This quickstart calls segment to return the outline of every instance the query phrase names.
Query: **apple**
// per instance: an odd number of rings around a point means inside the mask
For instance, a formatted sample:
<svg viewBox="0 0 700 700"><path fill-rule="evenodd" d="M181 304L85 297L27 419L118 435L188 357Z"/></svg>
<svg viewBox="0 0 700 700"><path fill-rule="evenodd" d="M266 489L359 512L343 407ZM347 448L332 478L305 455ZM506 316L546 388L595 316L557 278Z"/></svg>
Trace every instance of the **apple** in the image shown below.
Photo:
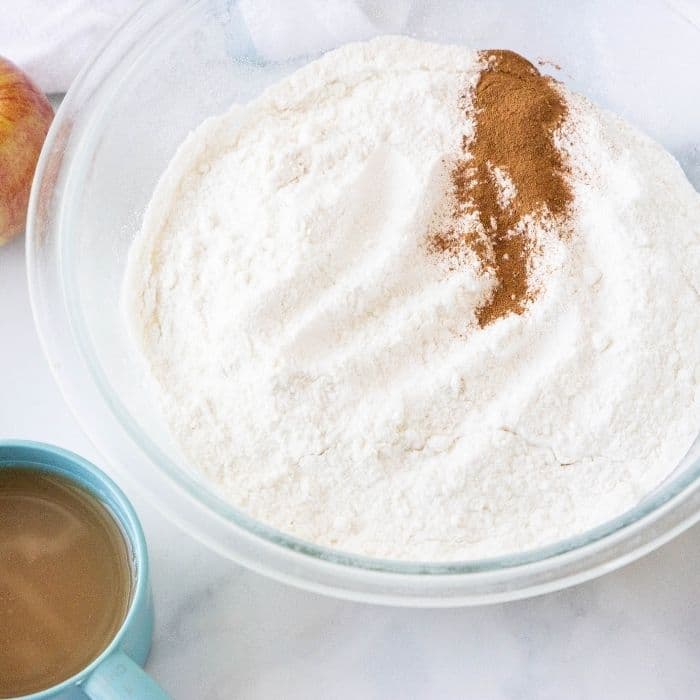
<svg viewBox="0 0 700 700"><path fill-rule="evenodd" d="M53 110L47 98L21 70L8 60L0 57L0 246L24 230L30 189L39 154L53 116Z"/></svg>

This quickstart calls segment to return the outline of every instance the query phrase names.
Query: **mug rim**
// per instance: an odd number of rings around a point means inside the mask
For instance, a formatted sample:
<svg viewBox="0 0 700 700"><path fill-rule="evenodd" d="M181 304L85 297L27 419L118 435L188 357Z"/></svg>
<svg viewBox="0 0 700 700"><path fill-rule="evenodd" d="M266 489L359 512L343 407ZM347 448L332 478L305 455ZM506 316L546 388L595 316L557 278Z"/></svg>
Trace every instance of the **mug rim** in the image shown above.
<svg viewBox="0 0 700 700"><path fill-rule="evenodd" d="M72 687L81 685L105 659L119 650L119 646L136 613L137 602L149 595L149 562L145 537L140 521L132 504L126 495L110 476L88 460L73 452L51 444L27 440L0 439L0 467L13 461L18 466L36 467L61 474L91 494L118 520L134 559L133 574L134 578L133 591L127 612L119 628L103 651L80 671L57 684L27 695L13 696L6 700L40 700L48 698ZM76 478L76 473L87 475L104 487L109 497L109 502L88 483ZM49 461L44 461L49 457L57 457L75 468L76 472L68 471ZM28 451L30 455L9 460L4 453L11 450Z"/></svg>

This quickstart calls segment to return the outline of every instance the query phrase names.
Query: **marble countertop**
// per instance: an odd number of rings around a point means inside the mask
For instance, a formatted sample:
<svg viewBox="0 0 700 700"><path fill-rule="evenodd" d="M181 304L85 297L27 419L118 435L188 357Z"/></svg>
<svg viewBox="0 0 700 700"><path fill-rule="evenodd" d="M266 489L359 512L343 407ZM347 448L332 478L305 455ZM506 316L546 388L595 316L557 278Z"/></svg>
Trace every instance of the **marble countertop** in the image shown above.
<svg viewBox="0 0 700 700"><path fill-rule="evenodd" d="M150 548L157 619L153 649L147 668L176 700L210 700L234 698L476 698L486 700L634 698L638 700L696 697L700 674L700 607L696 602L700 581L700 529L696 527L645 558L621 570L572 589L529 600L486 607L449 610L420 610L389 608L339 601L302 591L268 580L212 553L177 530L133 489L126 489L143 522ZM0 436L48 441L75 451L102 466L103 461L80 429L63 400L44 360L31 318L25 274L23 240L17 240L0 250Z"/></svg>

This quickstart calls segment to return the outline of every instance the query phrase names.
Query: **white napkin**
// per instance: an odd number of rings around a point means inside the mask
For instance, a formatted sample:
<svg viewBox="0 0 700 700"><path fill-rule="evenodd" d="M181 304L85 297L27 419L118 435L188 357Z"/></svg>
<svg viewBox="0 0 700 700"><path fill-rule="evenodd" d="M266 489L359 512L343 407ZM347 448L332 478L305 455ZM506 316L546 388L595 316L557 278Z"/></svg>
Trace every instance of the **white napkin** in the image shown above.
<svg viewBox="0 0 700 700"><path fill-rule="evenodd" d="M139 0L3 0L2 17L0 21L0 54L24 69L46 93L64 93L83 65L98 48L117 23L140 5Z"/></svg>
<svg viewBox="0 0 700 700"><path fill-rule="evenodd" d="M366 39L375 33L373 25L357 3L352 0L269 0L263 2L257 0L240 0L239 8L260 58L276 61L304 53L315 53L345 41Z"/></svg>
<svg viewBox="0 0 700 700"><path fill-rule="evenodd" d="M116 25L138 7L140 0L2 0L3 7L0 22L0 53L24 69L46 93L65 92L83 65L99 48ZM395 0L387 4L376 0L240 0L238 6L256 49L263 59L276 60L300 53L319 51L345 41L364 39L377 32L399 32L408 17L413 1Z"/></svg>

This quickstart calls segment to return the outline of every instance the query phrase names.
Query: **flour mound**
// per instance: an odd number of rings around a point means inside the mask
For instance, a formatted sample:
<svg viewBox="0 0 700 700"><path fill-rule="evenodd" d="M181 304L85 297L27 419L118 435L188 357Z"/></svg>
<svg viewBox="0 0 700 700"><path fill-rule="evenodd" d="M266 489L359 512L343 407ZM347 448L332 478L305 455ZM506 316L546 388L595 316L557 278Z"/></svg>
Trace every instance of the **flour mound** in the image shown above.
<svg viewBox="0 0 700 700"><path fill-rule="evenodd" d="M539 292L521 315L511 314L480 329L475 314L494 289L494 277L468 256L462 265L442 265L426 252L426 235L449 187L448 165L475 125L464 102L480 76L478 54L466 49L387 37L343 47L297 71L249 104L208 120L188 137L162 176L132 248L123 295L129 326L159 388L160 402L173 434L194 467L205 472L215 490L251 516L304 539L364 555L415 560L454 560L497 555L542 545L593 527L633 506L669 474L689 448L700 426L700 303L700 199L670 154L626 123L562 88L570 115L556 139L570 166L574 204L569 233L541 229L532 275ZM499 173L505 204L513 193L506 173Z"/></svg>

